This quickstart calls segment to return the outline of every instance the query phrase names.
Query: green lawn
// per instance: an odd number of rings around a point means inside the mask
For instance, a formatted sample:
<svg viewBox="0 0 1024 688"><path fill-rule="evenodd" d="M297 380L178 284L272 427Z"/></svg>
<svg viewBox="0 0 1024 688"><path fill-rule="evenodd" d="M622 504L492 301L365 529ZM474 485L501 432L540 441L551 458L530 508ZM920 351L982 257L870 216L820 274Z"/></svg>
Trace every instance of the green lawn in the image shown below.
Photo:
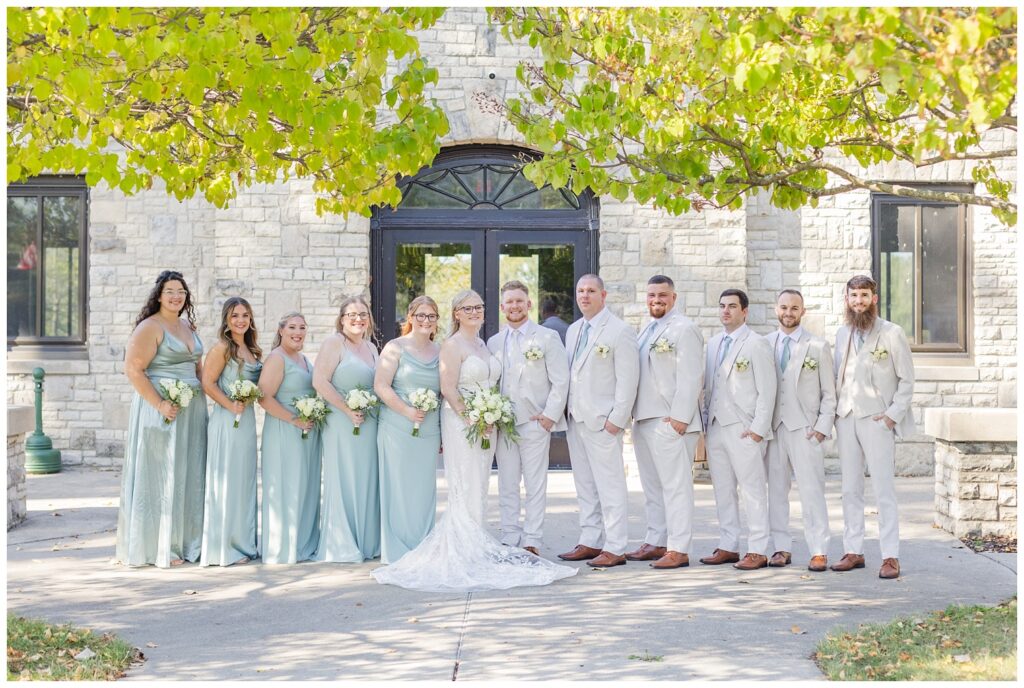
<svg viewBox="0 0 1024 688"><path fill-rule="evenodd" d="M134 662L142 659L141 653L125 642L110 634L97 635L88 629L79 629L68 625L54 626L41 621L26 619L8 612L7 619L7 680L113 680L123 677L127 668ZM86 648L96 655L86 660L75 659Z"/></svg>
<svg viewBox="0 0 1024 688"><path fill-rule="evenodd" d="M950 606L945 611L933 612L925 618L900 619L888 624L864 624L855 632L841 632L829 635L819 644L815 657L817 664L830 680L1016 680L1016 664L1017 600L1014 598L995 607L971 606Z"/></svg>

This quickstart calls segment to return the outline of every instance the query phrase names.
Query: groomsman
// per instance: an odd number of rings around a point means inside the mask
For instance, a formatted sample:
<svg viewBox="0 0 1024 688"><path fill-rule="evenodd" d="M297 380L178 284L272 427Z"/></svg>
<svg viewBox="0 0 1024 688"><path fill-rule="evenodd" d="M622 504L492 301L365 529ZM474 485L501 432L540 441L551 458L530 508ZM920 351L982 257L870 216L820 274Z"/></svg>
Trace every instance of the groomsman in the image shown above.
<svg viewBox="0 0 1024 688"><path fill-rule="evenodd" d="M571 561L590 560L590 566L605 567L626 564L624 553L628 541L627 526L627 491L622 453L623 447L623 430L628 423L637 391L638 369L637 341L634 331L605 307L606 293L601 277L587 273L579 279L576 289L576 299L583 316L569 327L566 338L570 369L567 437L574 481L579 501L581 534L579 543L572 551L558 555L560 559Z"/></svg>
<svg viewBox="0 0 1024 688"><path fill-rule="evenodd" d="M557 331L540 326L528 318L531 303L527 286L519 281L510 281L501 287L501 310L507 320L507 328L488 339L488 349L502 362L501 391L514 402L516 417L516 428L520 438L516 444L499 439L496 450L498 473L501 543L522 548L536 555L542 543L551 430L564 428L564 411L568 394L569 374L566 353ZM525 515L520 526L520 482L525 486Z"/></svg>
<svg viewBox="0 0 1024 688"><path fill-rule="evenodd" d="M810 555L809 570L819 572L826 570L830 533L825 495L824 454L821 443L830 435L835 418L836 400L832 356L828 342L802 329L801 322L805 309L802 294L795 289L786 289L779 293L775 310L779 323L779 330L765 337L775 352L778 374L778 387L772 424L774 437L768 444L767 456L769 520L775 551L768 566L781 567L790 564L792 540L789 529L791 471L795 474L802 507L804 534Z"/></svg>
<svg viewBox="0 0 1024 688"><path fill-rule="evenodd" d="M633 411L633 438L640 478L644 493L647 530L643 546L625 555L628 560L653 561L650 566L657 569L670 569L689 566L694 504L692 465L701 429L700 396L703 379L703 338L694 322L675 310L676 294L673 281L665 275L654 275L648 280L646 300L651 320L639 333L639 387Z"/></svg>
<svg viewBox="0 0 1024 688"><path fill-rule="evenodd" d="M907 338L900 327L879 317L877 310L877 285L870 277L858 275L847 281L845 293L845 325L838 331L835 349L838 399L836 427L842 477L842 500L844 519L844 557L830 568L836 572L865 567L863 552L864 528L864 468L866 463L871 476L877 502L882 562L879 578L892 579L900 576L898 514L894 481L895 437L904 438L914 433L915 427L911 407L914 382L913 362Z"/></svg>
<svg viewBox="0 0 1024 688"><path fill-rule="evenodd" d="M719 316L724 329L709 342L704 380L705 420L708 462L720 526L720 544L711 556L700 559L701 563L715 565L737 562L733 566L744 571L766 567L769 529L764 458L766 439L770 439L777 384L771 347L766 340L749 329L746 324L749 301L746 293L738 289L727 289L720 295ZM748 522L748 550L743 560L739 559L740 524L737 487L742 498Z"/></svg>

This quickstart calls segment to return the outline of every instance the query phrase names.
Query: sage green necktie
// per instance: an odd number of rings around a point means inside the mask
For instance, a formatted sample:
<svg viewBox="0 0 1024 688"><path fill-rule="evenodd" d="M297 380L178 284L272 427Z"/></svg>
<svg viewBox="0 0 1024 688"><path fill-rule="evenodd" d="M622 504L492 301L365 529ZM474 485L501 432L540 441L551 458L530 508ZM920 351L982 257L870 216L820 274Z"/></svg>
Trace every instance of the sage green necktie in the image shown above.
<svg viewBox="0 0 1024 688"><path fill-rule="evenodd" d="M573 362L578 355L580 352L584 350L588 341L590 326L589 322L585 322L582 327L582 331L573 354Z"/></svg>
<svg viewBox="0 0 1024 688"><path fill-rule="evenodd" d="M781 359L781 370L785 372L791 356L791 337L787 336L784 339L784 344Z"/></svg>

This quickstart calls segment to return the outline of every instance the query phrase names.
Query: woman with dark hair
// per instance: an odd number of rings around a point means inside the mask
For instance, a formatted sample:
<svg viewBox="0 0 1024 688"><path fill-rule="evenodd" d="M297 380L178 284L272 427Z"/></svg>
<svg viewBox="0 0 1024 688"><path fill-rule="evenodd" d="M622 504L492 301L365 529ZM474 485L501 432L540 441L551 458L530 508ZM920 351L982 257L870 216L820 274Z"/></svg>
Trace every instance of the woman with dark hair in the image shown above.
<svg viewBox="0 0 1024 688"><path fill-rule="evenodd" d="M203 345L196 333L192 295L179 271L163 271L159 276L136 320L135 329L129 341L125 358L125 372L135 391L130 410L122 483L115 559L130 566L156 565L163 568L200 559L205 485L207 407L199 383ZM162 385L174 382L194 388L194 398L185 406L171 402L161 391Z"/></svg>
<svg viewBox="0 0 1024 688"><path fill-rule="evenodd" d="M421 295L410 302L402 335L388 342L381 353L374 379L374 391L382 402L378 428L378 456L380 476L381 522L381 561L386 564L396 561L419 544L433 528L436 508L436 470L440 444L440 428L438 410L424 412L410 404L410 394L419 389L431 390L440 398L438 345L433 341L437 330L438 307L431 297ZM418 434L414 435L415 424L419 425Z"/></svg>
<svg viewBox="0 0 1024 688"><path fill-rule="evenodd" d="M368 303L359 295L344 300L340 306L335 333L325 340L316 357L313 375L313 387L333 408L321 433L322 443L323 482L320 517L320 540L313 560L357 563L380 555L380 516L376 414L362 412L349 407L347 395L357 388L371 392L378 353L371 341L374 324Z"/></svg>
<svg viewBox="0 0 1024 688"><path fill-rule="evenodd" d="M290 564L311 559L316 550L319 538L319 514L321 483L321 444L320 431L314 428L314 423L299 416L294 400L313 396L312 376L313 366L302 351L307 333L306 320L301 313L291 312L284 315L278 323L272 348L261 373L259 387L263 394L260 404L267 413L263 427L261 459L262 490L261 559L265 564ZM303 432L308 432L308 437L302 438Z"/></svg>
<svg viewBox="0 0 1024 688"><path fill-rule="evenodd" d="M232 387L241 380L255 384L260 377L262 351L258 344L258 337L250 304L243 297L231 297L223 304L217 342L206 357L202 373L202 387L207 396L215 402L208 423L205 517L200 565L228 566L237 563L244 563L257 556L257 449L255 411L252 404L233 399Z"/></svg>

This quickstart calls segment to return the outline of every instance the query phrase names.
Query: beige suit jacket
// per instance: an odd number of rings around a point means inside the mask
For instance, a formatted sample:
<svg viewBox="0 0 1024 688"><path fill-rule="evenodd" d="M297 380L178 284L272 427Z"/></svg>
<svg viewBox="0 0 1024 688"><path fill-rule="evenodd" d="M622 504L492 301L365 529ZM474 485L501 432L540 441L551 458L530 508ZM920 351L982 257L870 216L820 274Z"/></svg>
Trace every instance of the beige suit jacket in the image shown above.
<svg viewBox="0 0 1024 688"><path fill-rule="evenodd" d="M504 391L514 403L517 426L526 423L534 416L540 414L556 422L555 430L565 429L564 412L568 395L569 373L565 350L557 331L543 327L529 320L520 327L522 341L519 352L509 358L506 354L512 329L507 326L488 340L487 345L492 354L502 362L502 378ZM526 351L534 347L538 348L544 356L537 360L528 360L525 356Z"/></svg>
<svg viewBox="0 0 1024 688"><path fill-rule="evenodd" d="M916 429L911 409L914 383L914 367L909 343L901 327L878 317L858 353L850 326L843 326L837 333L835 357L837 400L837 416L841 418L851 414L856 418L884 414L896 422L895 433L902 438L913 435Z"/></svg>
<svg viewBox="0 0 1024 688"><path fill-rule="evenodd" d="M835 417L836 401L832 353L825 339L812 335L801 327L799 339L791 343L789 363L784 373L777 365L778 385L773 420L773 430L784 424L788 430L810 428L826 436L831 435ZM778 330L764 337L771 347L775 358L784 334Z"/></svg>
<svg viewBox="0 0 1024 688"><path fill-rule="evenodd" d="M703 385L703 338L694 322L677 311L670 311L657 322L639 353L639 380L637 396L633 411L634 420L670 417L675 420L688 423L687 433L701 431L700 395ZM673 347L673 352L657 353L654 344L663 339ZM643 328L637 338L643 335Z"/></svg>
<svg viewBox="0 0 1024 688"><path fill-rule="evenodd" d="M570 325L566 337L566 349L570 361L569 412L573 418L585 424L588 429L596 432L602 429L606 420L621 428L626 427L636 397L639 369L636 333L606 307L592 318L587 344L572 358L582 333L583 317ZM604 355L597 351L606 347Z"/></svg>
<svg viewBox="0 0 1024 688"><path fill-rule="evenodd" d="M745 325L733 332L733 343L721 366L716 366L719 349L725 335L724 331L715 335L708 344L704 382L705 426L710 427L711 421L717 418L722 425L742 423L744 427L765 439L772 438L772 421L777 385L777 379L772 351L766 340ZM747 364L743 371L736 364L741 361Z"/></svg>

